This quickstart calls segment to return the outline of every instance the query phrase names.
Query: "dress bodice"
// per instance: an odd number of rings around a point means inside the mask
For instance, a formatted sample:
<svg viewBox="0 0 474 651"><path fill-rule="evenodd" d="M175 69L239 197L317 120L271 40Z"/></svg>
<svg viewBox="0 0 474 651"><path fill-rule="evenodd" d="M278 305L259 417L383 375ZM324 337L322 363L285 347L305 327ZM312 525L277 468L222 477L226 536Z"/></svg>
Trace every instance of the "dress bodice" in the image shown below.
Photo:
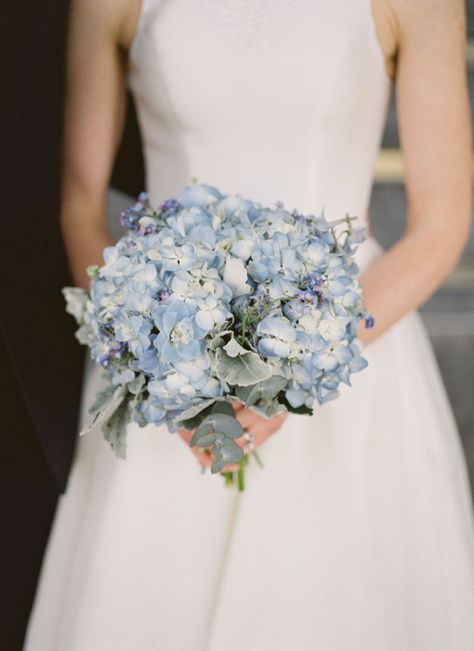
<svg viewBox="0 0 474 651"><path fill-rule="evenodd" d="M287 208L317 213L323 208L328 219L350 214L365 218L372 182L374 164L383 129L391 83L385 69L382 51L377 39L370 0L162 0L143 0L137 30L130 52L129 84L135 98L144 145L147 187L154 205L178 193L193 178L218 187L225 193L236 192L265 204L283 200Z"/></svg>

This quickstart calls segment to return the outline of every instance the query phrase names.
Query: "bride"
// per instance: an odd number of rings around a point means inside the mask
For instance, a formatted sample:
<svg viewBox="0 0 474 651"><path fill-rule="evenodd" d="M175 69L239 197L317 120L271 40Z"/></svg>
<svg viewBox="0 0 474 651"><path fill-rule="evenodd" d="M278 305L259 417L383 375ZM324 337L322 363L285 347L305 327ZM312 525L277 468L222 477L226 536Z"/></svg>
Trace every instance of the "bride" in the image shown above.
<svg viewBox="0 0 474 651"><path fill-rule="evenodd" d="M81 439L67 494L61 499L25 646L28 651L312 651L466 651L474 646L474 529L466 466L454 420L417 307L432 294L457 263L468 235L471 205L471 138L465 72L465 21L463 0L294 0L78 0L73 0L70 22L62 222L70 262L77 284L86 285L85 266L101 262L101 250L112 242L106 226L106 197L111 167L123 123L125 84L129 84L136 101L144 145L148 190L154 206L177 194L192 178L270 205L278 200L305 213L324 210L329 220L350 213L365 219L391 85L395 83L408 201L407 231L387 253L370 236L358 252L360 279L376 327L359 331L369 365L335 401L316 408L314 415L265 420L245 408L236 414L254 437L265 467L247 465L247 490L242 494L224 487L222 477L203 470L210 458L190 446L186 433L170 434L165 428L129 426L129 460L118 462L97 432ZM99 371L90 365L85 382L84 413L101 383Z"/></svg>

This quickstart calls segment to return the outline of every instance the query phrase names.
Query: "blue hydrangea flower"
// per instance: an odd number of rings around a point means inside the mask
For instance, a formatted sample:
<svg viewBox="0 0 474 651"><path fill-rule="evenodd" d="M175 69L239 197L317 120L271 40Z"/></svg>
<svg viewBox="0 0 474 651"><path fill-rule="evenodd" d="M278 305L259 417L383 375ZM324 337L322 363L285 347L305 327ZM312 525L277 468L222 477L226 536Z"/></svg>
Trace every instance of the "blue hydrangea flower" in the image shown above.
<svg viewBox="0 0 474 651"><path fill-rule="evenodd" d="M207 332L199 327L196 320L196 309L183 302L174 301L165 305L160 305L153 310L153 319L159 333L154 340L154 345L162 362L176 362L181 359L190 360L200 355L203 349L203 340Z"/></svg>
<svg viewBox="0 0 474 651"><path fill-rule="evenodd" d="M171 430L177 428L176 417L201 401L233 394L234 388L217 370L215 348L232 338L238 342L233 349L257 352L275 375L285 378L284 403L289 409L312 408L314 402L323 403L337 397L340 383L350 384L351 375L362 370L367 365L356 337L360 321L373 328L375 321L365 308L353 255L366 233L348 217L329 223L323 213L303 215L296 210L288 211L281 201L267 207L235 193L226 195L208 184L190 185L178 197L167 199L154 211L145 192L141 194L135 204L120 215L121 222L129 231L113 246L104 249L104 265L93 271L90 292L68 288L65 293L69 311L79 323L78 339L89 346L92 357L103 366L113 385L125 386L135 397L137 423L167 424Z"/></svg>

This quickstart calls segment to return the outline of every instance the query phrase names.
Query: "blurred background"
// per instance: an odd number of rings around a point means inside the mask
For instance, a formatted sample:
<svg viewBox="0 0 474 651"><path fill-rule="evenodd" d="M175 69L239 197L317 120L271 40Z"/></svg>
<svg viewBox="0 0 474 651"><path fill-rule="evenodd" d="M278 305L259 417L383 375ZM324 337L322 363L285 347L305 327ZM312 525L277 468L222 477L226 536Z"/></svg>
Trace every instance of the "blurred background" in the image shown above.
<svg viewBox="0 0 474 651"><path fill-rule="evenodd" d="M471 228L471 237L459 265L433 297L419 309L430 336L461 435L470 473L471 485L474 494L474 228ZM406 215L406 198L404 188L404 174L399 147L395 98L394 92L391 99L380 153L375 167L375 181L370 206L372 227L375 236L384 247L389 248L403 233ZM133 199L144 187L140 138L132 99L129 95L126 125L116 161L109 198L109 213L112 230L118 234L117 217L119 211L129 206ZM468 42L466 62L474 126L474 0L467 0L468 30Z"/></svg>

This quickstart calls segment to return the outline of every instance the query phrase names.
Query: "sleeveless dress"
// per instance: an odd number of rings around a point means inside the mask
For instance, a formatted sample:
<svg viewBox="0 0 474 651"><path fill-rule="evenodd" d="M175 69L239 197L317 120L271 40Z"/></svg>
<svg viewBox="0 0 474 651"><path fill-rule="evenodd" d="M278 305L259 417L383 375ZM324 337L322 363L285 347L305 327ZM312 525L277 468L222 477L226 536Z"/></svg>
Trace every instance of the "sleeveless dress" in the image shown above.
<svg viewBox="0 0 474 651"><path fill-rule="evenodd" d="M474 524L466 466L456 426L425 329L416 310L406 315L364 351L370 366L353 378L353 388L342 387L340 399L317 408L312 417L290 415L280 430L260 447L263 470L250 460L244 493L226 488L220 475L202 474L199 463L180 437L164 428L130 426L128 460L117 461L99 432L81 438L67 493L61 500L43 571L25 648L29 651L437 651L466 651L474 646ZM281 199L287 208L314 213L324 207L329 220L349 213L366 219L374 162L381 140L390 89L369 0L144 0L132 49L129 82L136 100L145 149L147 188L155 205L179 192L192 178L267 204ZM360 248L357 258L362 270L384 252L371 237ZM101 382L98 370L90 365L86 378L83 408L90 403Z"/></svg>

